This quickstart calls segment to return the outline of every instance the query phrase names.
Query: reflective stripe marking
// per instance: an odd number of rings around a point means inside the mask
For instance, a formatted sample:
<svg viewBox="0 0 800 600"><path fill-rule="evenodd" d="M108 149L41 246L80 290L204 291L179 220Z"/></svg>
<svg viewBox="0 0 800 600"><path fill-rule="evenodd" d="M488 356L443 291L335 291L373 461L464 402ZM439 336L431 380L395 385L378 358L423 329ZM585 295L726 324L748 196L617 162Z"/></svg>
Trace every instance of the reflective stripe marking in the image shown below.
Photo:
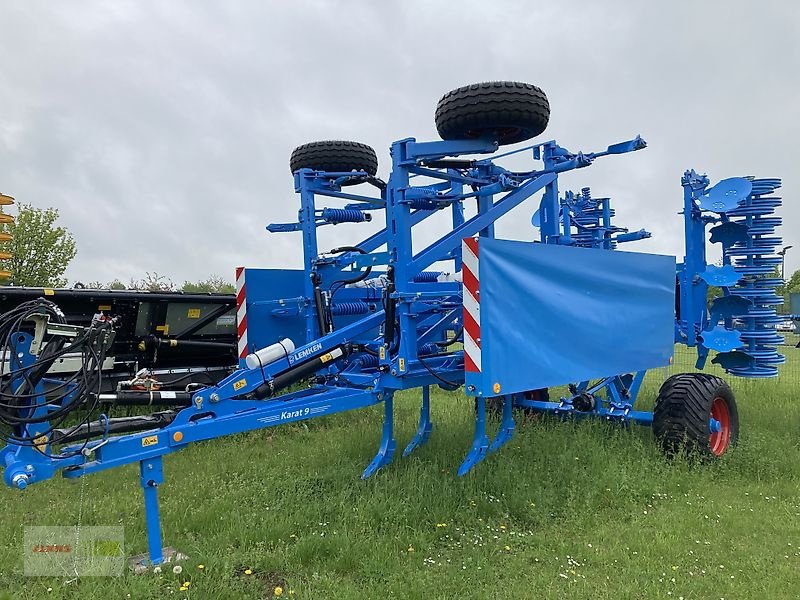
<svg viewBox="0 0 800 600"><path fill-rule="evenodd" d="M246 293L245 280L245 271L244 267L236 267L236 311L237 325L238 347L238 354L240 359L244 359L248 354L247 323Z"/></svg>
<svg viewBox="0 0 800 600"><path fill-rule="evenodd" d="M481 372L480 323L479 262L479 253L478 240L473 238L464 238L462 244L463 306L464 310L463 318L464 328L464 359L465 371L472 372Z"/></svg>

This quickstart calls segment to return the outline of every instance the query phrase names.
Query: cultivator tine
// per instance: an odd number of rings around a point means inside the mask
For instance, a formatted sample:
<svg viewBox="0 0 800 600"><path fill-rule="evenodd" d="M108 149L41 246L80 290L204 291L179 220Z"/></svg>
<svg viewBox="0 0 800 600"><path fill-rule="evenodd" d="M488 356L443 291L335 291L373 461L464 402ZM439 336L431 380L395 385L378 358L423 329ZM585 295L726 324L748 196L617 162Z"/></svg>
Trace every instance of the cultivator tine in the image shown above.
<svg viewBox="0 0 800 600"><path fill-rule="evenodd" d="M413 438L403 452L403 457L407 457L417 448L425 443L429 439L432 429L432 423L430 417L430 391L429 386L423 386L422 391L422 404L420 412L420 419L417 431Z"/></svg>
<svg viewBox="0 0 800 600"><path fill-rule="evenodd" d="M458 476L464 476L477 464L485 458L489 447L489 441L486 432L486 408L484 396L476 396L476 403L475 432L471 449L467 456L458 469Z"/></svg>
<svg viewBox="0 0 800 600"><path fill-rule="evenodd" d="M391 462L396 448L396 442L394 438L393 427L393 395L387 392L384 402L384 420L381 443L378 452L372 461L362 474L362 479L366 479Z"/></svg>
<svg viewBox="0 0 800 600"><path fill-rule="evenodd" d="M498 450L512 438L515 427L515 423L513 417L513 395L503 396L503 407L502 420L498 431L487 452L492 453Z"/></svg>

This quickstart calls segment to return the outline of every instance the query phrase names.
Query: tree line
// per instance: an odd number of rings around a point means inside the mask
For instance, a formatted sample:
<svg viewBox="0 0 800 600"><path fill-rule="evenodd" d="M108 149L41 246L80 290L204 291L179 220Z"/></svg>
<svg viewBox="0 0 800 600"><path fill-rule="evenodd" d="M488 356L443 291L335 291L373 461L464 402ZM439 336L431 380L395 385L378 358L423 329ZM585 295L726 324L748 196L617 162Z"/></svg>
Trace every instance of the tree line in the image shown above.
<svg viewBox="0 0 800 600"><path fill-rule="evenodd" d="M11 278L2 284L19 286L57 288L69 285L64 273L78 252L74 238L69 230L57 224L59 213L55 208L37 208L27 203L18 203L18 215L10 222L0 224L0 233L8 234L11 238L3 243L3 249L12 256L8 259L0 261L3 269L11 272ZM74 287L81 288L122 290L179 291L191 293L234 293L234 285L217 274L196 282L184 281L183 285L177 285L169 278L156 272L147 272L143 278L129 280L126 284L119 279L108 282L93 281L89 282L74 282Z"/></svg>

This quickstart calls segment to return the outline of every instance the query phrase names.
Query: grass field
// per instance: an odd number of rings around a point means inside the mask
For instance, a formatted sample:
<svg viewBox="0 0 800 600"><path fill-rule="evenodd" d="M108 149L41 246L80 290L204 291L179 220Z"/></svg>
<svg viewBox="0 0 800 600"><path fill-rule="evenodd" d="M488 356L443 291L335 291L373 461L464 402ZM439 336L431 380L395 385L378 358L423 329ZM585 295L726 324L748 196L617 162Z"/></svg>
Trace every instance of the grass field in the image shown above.
<svg viewBox="0 0 800 600"><path fill-rule="evenodd" d="M472 404L460 393L436 392L433 403L434 431L431 441L408 459L399 459L367 482L358 477L375 452L380 434L381 408L246 434L198 445L165 459L166 485L160 489L165 542L190 555L181 572L84 579L27 578L22 575L23 525L75 525L83 489L83 525L124 525L127 555L146 551L141 494L135 465L115 470L74 483L57 478L21 492L0 490L0 588L14 598L271 598L279 586L284 598L546 598L797 599L800 592L800 350L785 349L791 360L781 381L731 381L738 398L742 429L740 445L716 465L665 461L647 429L542 420L520 423L511 443L460 480L454 474L472 439ZM397 401L398 453L413 434L420 401L410 392ZM650 404L666 372L653 371L642 396ZM679 354L672 372L690 364L689 355Z"/></svg>

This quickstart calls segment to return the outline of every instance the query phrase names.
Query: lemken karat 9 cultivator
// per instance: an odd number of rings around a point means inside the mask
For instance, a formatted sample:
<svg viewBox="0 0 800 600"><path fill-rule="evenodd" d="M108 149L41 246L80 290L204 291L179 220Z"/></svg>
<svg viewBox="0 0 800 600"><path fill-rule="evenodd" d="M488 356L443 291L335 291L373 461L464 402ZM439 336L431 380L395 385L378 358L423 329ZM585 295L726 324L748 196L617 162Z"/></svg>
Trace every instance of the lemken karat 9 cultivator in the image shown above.
<svg viewBox="0 0 800 600"><path fill-rule="evenodd" d="M156 487L163 482L162 457L193 442L383 403L384 421L378 452L362 475L368 478L394 456L393 400L396 390L422 388L420 426L403 455L423 444L431 433L429 386L453 390L462 386L475 400L475 433L472 447L458 471L461 476L513 436L515 408L652 425L658 440L670 454L688 449L713 457L723 454L738 436L737 410L730 388L718 377L697 373L673 376L663 384L652 413L635 408L646 370L670 364L675 341L697 349L700 368L714 349L713 361L735 376L773 377L783 359L776 351L776 263L777 179L732 178L710 185L709 177L687 170L682 179L686 258L676 266L674 257L617 251L619 245L651 236L646 230L631 231L615 224L610 199L594 197L587 187L577 192L559 190L559 174L590 166L595 160L646 148L640 136L598 152L573 152L549 140L501 154L498 147L531 139L545 131L549 116L548 98L537 86L495 81L449 91L438 103L435 120L442 141L399 140L391 145L391 170L387 183L378 178L376 152L360 143L341 141L316 142L296 148L290 164L300 201L299 222L269 225L269 232L302 232L304 270L238 270L241 368L216 385L195 391L186 406L138 417L112 418L97 414L99 366L114 333L115 319L101 314L89 328L66 326L58 308L45 300L25 304L3 316L0 326L6 347L0 415L5 426L4 482L19 489L61 473L71 479L138 460L145 500L150 561L163 562ZM385 228L361 241L322 253L318 247L317 230L324 225L370 221L385 216ZM538 199L528 212L539 235L535 241L497 240L493 224L533 196ZM416 225L441 212L449 213L447 230L426 248L414 248L412 232ZM45 375L52 362L67 352L83 355L83 369L67 382L49 380ZM706 264L706 231L722 249L721 266ZM498 412L501 427L491 442L486 433L486 408ZM502 165L512 153L533 159L531 165L515 171ZM721 287L724 294L707 307L707 286ZM564 397L550 398L549 387L569 384ZM340 202L338 207L320 207L322 196Z"/></svg>

